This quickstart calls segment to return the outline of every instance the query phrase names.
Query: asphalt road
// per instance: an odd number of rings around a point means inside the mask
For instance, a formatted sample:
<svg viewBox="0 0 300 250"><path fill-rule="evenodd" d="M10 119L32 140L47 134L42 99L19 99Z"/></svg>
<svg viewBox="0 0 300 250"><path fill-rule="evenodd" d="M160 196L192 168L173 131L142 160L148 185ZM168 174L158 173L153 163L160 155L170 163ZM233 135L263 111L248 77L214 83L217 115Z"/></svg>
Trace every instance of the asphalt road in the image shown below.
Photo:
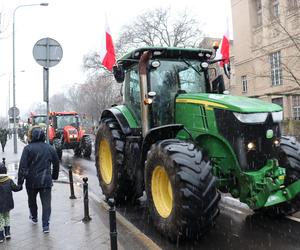
<svg viewBox="0 0 300 250"><path fill-rule="evenodd" d="M147 208L145 202L141 200L140 205L121 207L117 208L119 212L163 249L180 249L184 250L205 249L221 250L250 249L261 250L265 249L280 250L293 250L300 249L300 216L296 216L291 218L286 218L278 220L271 219L253 214L250 210L240 208L234 204L230 204L230 199L228 203L225 198L220 204L221 211L214 229L202 238L191 242L183 242L171 243L157 232L154 228L149 217ZM64 150L62 164L64 166L72 165L74 175L79 178L85 177L89 177L89 190L100 198L104 199L97 179L95 166L94 157L89 160L74 157L72 151Z"/></svg>

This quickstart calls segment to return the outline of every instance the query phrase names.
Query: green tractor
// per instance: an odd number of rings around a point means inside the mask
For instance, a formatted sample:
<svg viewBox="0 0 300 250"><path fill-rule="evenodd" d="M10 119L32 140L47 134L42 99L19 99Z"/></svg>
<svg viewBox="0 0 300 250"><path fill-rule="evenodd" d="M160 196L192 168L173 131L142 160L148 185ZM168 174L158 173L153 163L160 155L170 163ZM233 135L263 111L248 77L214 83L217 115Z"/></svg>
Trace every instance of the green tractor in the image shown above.
<svg viewBox="0 0 300 250"><path fill-rule="evenodd" d="M220 199L220 192L225 192L245 203L255 212L265 213L274 216L285 216L300 210L300 144L292 137L281 136L282 108L278 105L251 98L224 94L224 82L222 76L212 77L216 72L209 66L219 61L213 59L216 53L212 50L180 48L152 48L137 49L122 57L114 68L114 75L117 81L123 84L124 100L123 105L113 106L102 113L95 146L96 166L99 182L103 192L107 198L113 198L120 204L140 197L146 191L149 212L155 226L162 234L173 240L179 237L187 238L204 235L214 225L219 212L218 203Z"/></svg>

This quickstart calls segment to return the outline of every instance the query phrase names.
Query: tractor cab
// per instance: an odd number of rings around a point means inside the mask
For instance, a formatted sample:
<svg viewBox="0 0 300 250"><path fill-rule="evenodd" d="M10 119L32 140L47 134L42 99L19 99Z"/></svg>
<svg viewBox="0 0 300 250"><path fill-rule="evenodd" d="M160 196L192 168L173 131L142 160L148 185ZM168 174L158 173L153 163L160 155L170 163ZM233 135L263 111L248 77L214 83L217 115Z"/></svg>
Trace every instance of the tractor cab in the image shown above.
<svg viewBox="0 0 300 250"><path fill-rule="evenodd" d="M175 101L177 96L181 94L192 93L223 93L224 89L224 84L222 76L217 77L210 82L211 77L210 75L212 71L208 69L209 64L215 63L212 59L214 55L212 50L197 49L158 48L144 48L135 51L123 57L118 63L118 67L114 67L116 79L123 83L124 79L124 103L131 111L138 121L141 120L141 100L145 101L149 100L152 104L149 111L151 118L151 127L155 127L174 123L174 118ZM146 68L147 87L143 91L145 92L141 98L140 79L139 75L140 67L139 60L146 50L150 55Z"/></svg>

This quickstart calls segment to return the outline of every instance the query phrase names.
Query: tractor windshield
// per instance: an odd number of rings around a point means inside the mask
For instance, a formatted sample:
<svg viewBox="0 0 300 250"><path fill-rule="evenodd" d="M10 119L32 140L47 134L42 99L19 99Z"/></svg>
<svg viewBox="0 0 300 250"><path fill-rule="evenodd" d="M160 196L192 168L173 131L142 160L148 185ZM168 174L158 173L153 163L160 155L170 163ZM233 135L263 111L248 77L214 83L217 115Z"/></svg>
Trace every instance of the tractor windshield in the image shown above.
<svg viewBox="0 0 300 250"><path fill-rule="evenodd" d="M152 70L150 76L151 90L156 92L157 94L162 93L174 93L181 92L185 93L206 92L206 85L204 73L201 69L199 61L189 61L187 64L187 61L160 61L160 66Z"/></svg>
<svg viewBox="0 0 300 250"><path fill-rule="evenodd" d="M42 123L46 123L46 118L48 117L44 116L38 116L34 117L33 121L33 125L37 125Z"/></svg>
<svg viewBox="0 0 300 250"><path fill-rule="evenodd" d="M78 117L73 115L66 115L62 116L57 116L57 128L59 129L63 129L65 126L70 125L76 127L78 127L79 123Z"/></svg>

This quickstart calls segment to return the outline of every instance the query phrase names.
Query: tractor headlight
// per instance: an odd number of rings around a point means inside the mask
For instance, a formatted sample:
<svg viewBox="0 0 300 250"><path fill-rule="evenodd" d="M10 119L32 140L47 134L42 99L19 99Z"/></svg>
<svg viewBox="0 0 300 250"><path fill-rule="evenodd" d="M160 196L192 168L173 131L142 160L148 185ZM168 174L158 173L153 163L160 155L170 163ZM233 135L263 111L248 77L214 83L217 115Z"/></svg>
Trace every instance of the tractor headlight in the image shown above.
<svg viewBox="0 0 300 250"><path fill-rule="evenodd" d="M249 142L247 145L247 149L250 150L255 150L256 146L255 148L255 143L253 142Z"/></svg>
<svg viewBox="0 0 300 250"><path fill-rule="evenodd" d="M274 122L281 122L283 119L283 112L281 111L279 112L272 112L272 117Z"/></svg>
<svg viewBox="0 0 300 250"><path fill-rule="evenodd" d="M265 122L268 115L268 113L241 113L233 112L234 115L240 122L244 123L248 123L252 124L257 123L263 123Z"/></svg>

